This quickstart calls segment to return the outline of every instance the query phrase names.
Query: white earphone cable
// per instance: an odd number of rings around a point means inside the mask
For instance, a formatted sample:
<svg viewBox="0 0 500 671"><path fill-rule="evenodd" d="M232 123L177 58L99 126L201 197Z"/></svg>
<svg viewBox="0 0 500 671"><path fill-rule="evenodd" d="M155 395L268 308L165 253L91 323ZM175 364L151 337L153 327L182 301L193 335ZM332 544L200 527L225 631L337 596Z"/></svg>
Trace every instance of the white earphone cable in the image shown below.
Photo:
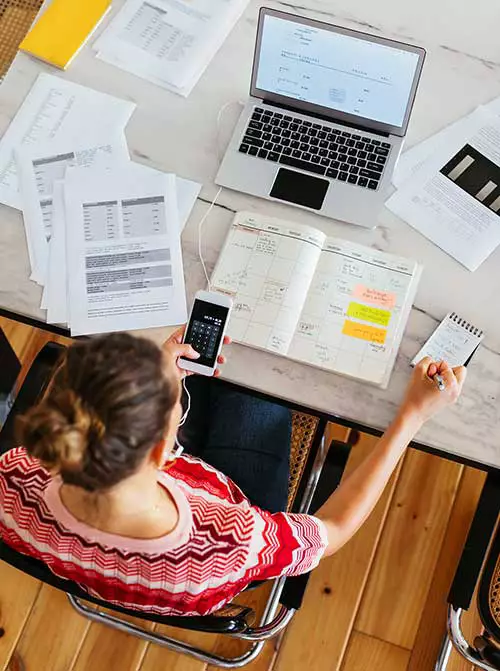
<svg viewBox="0 0 500 671"><path fill-rule="evenodd" d="M219 196L222 190L220 186L215 196L210 205L203 216L199 222L198 227L198 253L199 257L203 270L206 279L207 285L209 292L211 289L211 285L210 280L203 255L202 248L202 229L203 225L211 212L216 203Z"/></svg>
<svg viewBox="0 0 500 671"><path fill-rule="evenodd" d="M198 254L206 280L208 290L211 291L211 285L210 280L203 255L202 242L202 228L217 202L223 187L219 187L219 188L210 204L198 224ZM222 105L218 112L216 123L216 140L218 160L222 160L224 152L222 145L221 147L220 135L222 119L224 112L231 106L235 104L245 105L244 101L230 101Z"/></svg>
<svg viewBox="0 0 500 671"><path fill-rule="evenodd" d="M185 410L180 420L178 425L178 429L184 425L187 419L191 406L191 396L189 391L186 385L186 377L184 377L182 381L182 386L187 397L187 405ZM178 439L177 434L175 438L175 443L177 448L170 456L168 460L172 461L176 459L181 455L184 450L184 448Z"/></svg>
<svg viewBox="0 0 500 671"><path fill-rule="evenodd" d="M212 201L198 223L198 254L206 280L209 292L211 288L210 280L203 255L202 244L202 234L203 226L213 209L222 191L222 187L219 187ZM236 103L242 105L246 104L241 101L231 101L224 104L219 110L217 117L217 129L216 136L217 152L219 161L222 159L223 153L220 142L220 128L223 115L227 108ZM186 385L186 377L182 382L183 388L187 396L187 406L179 422L179 428L185 424L191 407L191 397ZM184 449L176 435L175 442L177 448L170 458L171 461L180 456Z"/></svg>

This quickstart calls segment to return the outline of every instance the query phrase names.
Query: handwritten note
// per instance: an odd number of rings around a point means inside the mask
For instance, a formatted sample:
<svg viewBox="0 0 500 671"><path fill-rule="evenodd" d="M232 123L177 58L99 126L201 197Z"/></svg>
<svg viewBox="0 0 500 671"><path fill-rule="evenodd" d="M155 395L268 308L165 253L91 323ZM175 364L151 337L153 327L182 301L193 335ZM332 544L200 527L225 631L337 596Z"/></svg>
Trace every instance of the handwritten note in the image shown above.
<svg viewBox="0 0 500 671"><path fill-rule="evenodd" d="M368 325L361 324L347 320L346 320L343 327L342 334L344 335L379 344L384 344L387 334L387 330Z"/></svg>
<svg viewBox="0 0 500 671"><path fill-rule="evenodd" d="M394 308L396 304L396 294L389 292L382 291L368 287L364 285L358 284L354 289L353 294L352 292L353 297L383 308L390 309Z"/></svg>
<svg viewBox="0 0 500 671"><path fill-rule="evenodd" d="M348 307L347 312L347 316L365 321L366 321L384 326L388 326L391 316L391 312L383 309L364 305L356 302L351 302Z"/></svg>

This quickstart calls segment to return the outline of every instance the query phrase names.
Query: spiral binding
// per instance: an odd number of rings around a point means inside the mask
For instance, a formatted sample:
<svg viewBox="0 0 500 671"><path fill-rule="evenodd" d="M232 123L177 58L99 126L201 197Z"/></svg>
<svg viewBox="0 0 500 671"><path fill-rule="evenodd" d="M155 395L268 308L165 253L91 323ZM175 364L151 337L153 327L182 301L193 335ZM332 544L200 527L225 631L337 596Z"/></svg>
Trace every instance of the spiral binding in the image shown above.
<svg viewBox="0 0 500 671"><path fill-rule="evenodd" d="M483 331L479 329L472 324L466 320L462 318L456 313L452 312L449 317L453 322L468 331L473 335L479 338L483 337Z"/></svg>

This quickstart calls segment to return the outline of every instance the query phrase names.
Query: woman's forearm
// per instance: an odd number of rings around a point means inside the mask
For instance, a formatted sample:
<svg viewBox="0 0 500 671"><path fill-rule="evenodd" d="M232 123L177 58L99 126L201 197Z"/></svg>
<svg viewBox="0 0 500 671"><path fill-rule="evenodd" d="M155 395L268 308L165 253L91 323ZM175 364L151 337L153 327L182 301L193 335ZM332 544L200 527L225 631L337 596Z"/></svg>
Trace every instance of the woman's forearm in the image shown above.
<svg viewBox="0 0 500 671"><path fill-rule="evenodd" d="M343 481L316 514L326 525L329 542L325 556L333 554L353 536L373 510L405 449L422 425L418 415L410 413L401 413L380 439L371 453L358 468Z"/></svg>

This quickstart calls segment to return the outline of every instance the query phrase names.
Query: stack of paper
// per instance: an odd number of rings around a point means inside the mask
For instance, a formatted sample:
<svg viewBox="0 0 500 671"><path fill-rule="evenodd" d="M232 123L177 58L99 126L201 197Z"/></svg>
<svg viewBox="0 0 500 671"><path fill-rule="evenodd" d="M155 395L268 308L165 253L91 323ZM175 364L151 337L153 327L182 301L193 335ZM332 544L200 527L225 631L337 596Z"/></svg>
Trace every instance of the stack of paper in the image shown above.
<svg viewBox="0 0 500 671"><path fill-rule="evenodd" d="M471 271L475 271L500 243L500 97L486 105L478 108L472 113L403 154L393 179L398 190L387 202L386 206Z"/></svg>
<svg viewBox="0 0 500 671"><path fill-rule="evenodd" d="M98 58L183 96L188 96L197 82L248 4L248 0L127 0L122 9L94 45Z"/></svg>
<svg viewBox="0 0 500 671"><path fill-rule="evenodd" d="M186 311L180 233L202 186L129 161L124 129L135 105L48 75L41 75L0 143L0 202L23 210L25 228L33 280L44 286L41 308L46 309L49 323L68 324L74 335L178 324L186 319Z"/></svg>

